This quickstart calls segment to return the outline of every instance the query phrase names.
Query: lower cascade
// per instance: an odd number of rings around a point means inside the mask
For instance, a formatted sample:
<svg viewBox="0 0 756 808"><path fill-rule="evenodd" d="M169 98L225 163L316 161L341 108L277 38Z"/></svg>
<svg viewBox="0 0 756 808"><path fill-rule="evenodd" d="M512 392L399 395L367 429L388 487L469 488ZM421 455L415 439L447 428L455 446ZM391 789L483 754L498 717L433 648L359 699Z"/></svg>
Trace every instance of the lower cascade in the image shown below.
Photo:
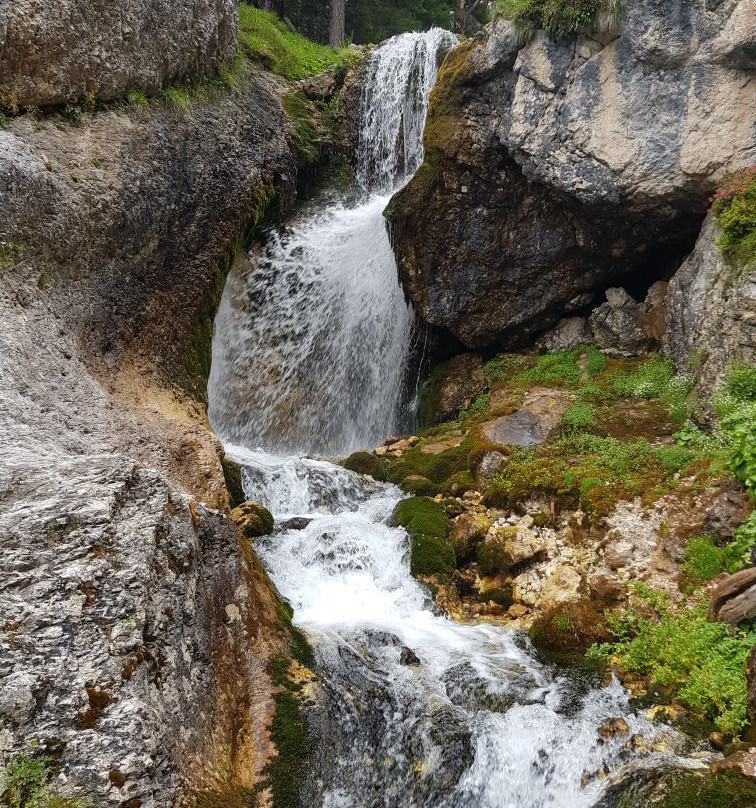
<svg viewBox="0 0 756 808"><path fill-rule="evenodd" d="M418 167L422 154L421 131L440 55L454 43L450 33L433 31L396 37L370 55L363 93L357 165L358 202L326 195L307 206L285 230L272 236L261 254L238 263L227 282L216 326L210 387L210 417L231 458L242 466L245 496L270 508L278 530L255 546L279 592L294 609L294 621L311 639L323 688L312 731L317 736L315 774L305 786L309 804L330 808L383 807L417 808L581 808L599 804L609 783L631 768L686 764L684 737L631 711L627 690L593 671L561 669L539 658L524 634L485 623L455 623L439 612L428 591L409 574L409 536L390 521L401 491L312 456L331 457L380 443L388 431L399 430L409 419L408 363L413 341L413 314L402 293L382 213L390 197ZM612 719L623 719L629 732L603 738L598 728Z"/></svg>
<svg viewBox="0 0 756 808"><path fill-rule="evenodd" d="M403 529L391 526L391 513L403 494L397 487L368 480L323 460L279 457L228 446L231 457L243 466L245 493L274 512L279 529L255 547L278 589L293 607L295 623L310 637L324 682L324 704L318 712L317 782L309 784L312 804L332 808L361 806L459 808L587 808L598 803L607 785L607 774L620 775L631 765L684 764L685 739L671 728L651 724L628 709L629 695L616 680L603 684L601 673L563 670L539 660L523 634L484 623L456 623L439 613L426 589L409 574L409 538ZM628 733L606 738L597 731L606 722L619 717L628 723Z"/></svg>

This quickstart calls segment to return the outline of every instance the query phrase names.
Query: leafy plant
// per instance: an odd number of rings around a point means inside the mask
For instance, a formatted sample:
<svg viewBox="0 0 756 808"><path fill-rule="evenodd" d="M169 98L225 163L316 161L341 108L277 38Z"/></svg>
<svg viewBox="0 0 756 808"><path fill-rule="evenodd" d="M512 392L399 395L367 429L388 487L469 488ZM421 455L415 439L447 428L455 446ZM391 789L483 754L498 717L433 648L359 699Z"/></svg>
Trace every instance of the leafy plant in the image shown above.
<svg viewBox="0 0 756 808"><path fill-rule="evenodd" d="M40 805L44 795L45 787L50 775L48 760L47 756L36 754L36 745L32 744L22 753L8 761L0 786L0 793L5 794L10 808L36 808Z"/></svg>
<svg viewBox="0 0 756 808"><path fill-rule="evenodd" d="M718 244L723 253L738 264L747 264L753 261L756 254L756 165L732 174L724 178L719 188L710 199L712 215L717 219L723 232Z"/></svg>
<svg viewBox="0 0 756 808"><path fill-rule="evenodd" d="M571 404L565 409L562 420L562 427L569 431L577 431L590 429L596 426L595 408L590 403L581 400Z"/></svg>
<svg viewBox="0 0 756 808"><path fill-rule="evenodd" d="M744 568L752 565L752 559L756 543L756 511L753 511L742 525L737 529L734 540L724 548L724 561L728 571L732 574Z"/></svg>
<svg viewBox="0 0 756 808"><path fill-rule="evenodd" d="M626 670L651 675L651 680L671 690L678 699L692 709L711 716L722 732L737 735L747 722L745 666L756 639L756 631L749 626L732 632L728 625L707 621L707 604L705 596L698 597L675 615L667 596L640 584L635 586L635 593L646 601L650 617L632 608L608 615L609 627L616 641L592 646L588 656L618 665Z"/></svg>

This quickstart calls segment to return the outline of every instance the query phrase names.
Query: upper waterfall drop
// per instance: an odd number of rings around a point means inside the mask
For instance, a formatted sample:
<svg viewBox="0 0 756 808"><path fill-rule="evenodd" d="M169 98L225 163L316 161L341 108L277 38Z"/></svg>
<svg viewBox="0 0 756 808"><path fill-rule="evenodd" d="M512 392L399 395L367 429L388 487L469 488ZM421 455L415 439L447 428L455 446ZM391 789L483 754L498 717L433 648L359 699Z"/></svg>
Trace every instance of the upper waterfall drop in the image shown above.
<svg viewBox="0 0 756 808"><path fill-rule="evenodd" d="M382 213L392 193L411 177L422 161L422 136L429 96L443 55L457 42L449 31L434 29L425 33L398 35L368 55L363 66L355 173L359 202L327 195L306 207L287 227L272 235L262 254L239 260L229 276L216 320L209 390L211 423L226 442L283 454L343 455L381 442L387 433L408 425L407 366L411 348L414 316L399 285L395 261Z"/></svg>

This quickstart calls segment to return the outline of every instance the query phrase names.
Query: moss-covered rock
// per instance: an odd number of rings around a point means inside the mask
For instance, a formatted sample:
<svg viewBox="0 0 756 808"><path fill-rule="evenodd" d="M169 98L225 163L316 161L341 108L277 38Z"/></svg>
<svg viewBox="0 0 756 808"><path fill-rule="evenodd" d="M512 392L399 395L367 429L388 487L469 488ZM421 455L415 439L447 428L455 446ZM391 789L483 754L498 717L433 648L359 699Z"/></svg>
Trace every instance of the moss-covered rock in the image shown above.
<svg viewBox="0 0 756 808"><path fill-rule="evenodd" d="M411 573L415 576L434 576L444 582L450 579L456 565L456 556L453 548L447 541L451 528L451 523L440 504L424 497L412 497L399 503L394 512L395 521L407 530L411 538L411 554L410 563Z"/></svg>
<svg viewBox="0 0 756 808"><path fill-rule="evenodd" d="M502 542L498 541L481 543L478 547L477 557L480 574L484 576L493 576L506 574L511 566L511 559Z"/></svg>
<svg viewBox="0 0 756 808"><path fill-rule="evenodd" d="M439 491L440 486L422 475L411 475L403 479L399 486L402 490L409 494L428 497L435 496Z"/></svg>
<svg viewBox="0 0 756 808"><path fill-rule="evenodd" d="M513 590L512 586L506 586L502 587L495 587L481 591L478 595L478 600L483 603L493 602L500 606L506 610L514 603Z"/></svg>
<svg viewBox="0 0 756 808"><path fill-rule="evenodd" d="M421 534L411 536L410 572L414 576L433 576L444 582L449 581L457 563L454 551L449 543L438 537Z"/></svg>
<svg viewBox="0 0 756 808"><path fill-rule="evenodd" d="M445 540L448 538L451 528L451 524L440 504L424 497L413 497L402 501L395 507L394 516L395 522L405 528L412 536L421 535L429 536Z"/></svg>
<svg viewBox="0 0 756 808"><path fill-rule="evenodd" d="M344 468L359 474L364 474L372 477L377 480L382 481L386 480L387 469L386 462L381 458L367 451L359 451L354 453L344 460L341 464Z"/></svg>
<svg viewBox="0 0 756 808"><path fill-rule="evenodd" d="M592 644L607 641L610 636L607 630L606 622L594 603L586 600L560 604L535 620L530 629L529 636L534 645L542 651L563 655L583 655Z"/></svg>
<svg viewBox="0 0 756 808"><path fill-rule="evenodd" d="M225 457L221 461L225 481L229 497L229 507L235 509L245 502L246 498L243 489L241 467L236 463Z"/></svg>
<svg viewBox="0 0 756 808"><path fill-rule="evenodd" d="M274 529L274 520L272 515L265 507L258 503L250 502L245 502L233 509L231 513L232 518L247 539L255 538L271 534Z"/></svg>

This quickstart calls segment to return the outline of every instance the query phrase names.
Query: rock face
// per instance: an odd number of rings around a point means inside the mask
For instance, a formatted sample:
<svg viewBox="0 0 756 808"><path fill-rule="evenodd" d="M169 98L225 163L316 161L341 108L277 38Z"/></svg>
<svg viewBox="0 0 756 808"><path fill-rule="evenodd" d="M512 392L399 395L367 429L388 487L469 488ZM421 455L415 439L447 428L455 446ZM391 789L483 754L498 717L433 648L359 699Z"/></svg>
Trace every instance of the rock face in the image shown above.
<svg viewBox="0 0 756 808"><path fill-rule="evenodd" d="M727 367L731 362L756 363L756 269L740 271L729 265L716 245L720 232L715 219L708 217L693 252L671 279L667 297L667 321L663 347L681 370L686 369L689 357L693 355L697 356L698 387L704 394L711 393L722 381Z"/></svg>
<svg viewBox="0 0 756 808"><path fill-rule="evenodd" d="M20 108L58 104L81 99L87 92L102 101L120 97L128 88L137 88L147 93L156 93L169 83L195 81L214 72L220 64L232 58L236 51L236 2L232 0L126 0L116 3L105 0L58 0L53 11L47 4L24 0L0 0L0 105Z"/></svg>
<svg viewBox="0 0 756 808"><path fill-rule="evenodd" d="M426 161L414 179L393 201L386 213L393 227L402 283L424 320L451 333L470 348L518 343L586 304L584 300L624 276L659 277L676 266L693 245L704 214L707 196L723 174L752 163L756 154L751 110L754 87L749 4L721 3L716 9L702 0L657 0L627 5L617 37L582 34L554 44L541 33L522 49L512 24L501 20L448 55L431 101L426 131Z"/></svg>
<svg viewBox="0 0 756 808"><path fill-rule="evenodd" d="M248 71L243 88L180 115L157 104L131 114L98 113L63 131L49 121L18 118L0 133L0 342L0 627L0 765L35 739L60 767L64 792L85 792L97 805L160 806L194 804L194 792L231 793L258 783L272 751L266 731L275 702L265 668L283 650L274 597L258 561L225 513L228 503L221 465L221 446L208 427L202 400L209 360L211 325L226 267L241 233L274 195L290 204L295 177L276 78Z"/></svg>
<svg viewBox="0 0 756 808"><path fill-rule="evenodd" d="M752 567L728 576L721 580L711 592L709 608L709 619L736 625L746 620L756 617L756 567Z"/></svg>
<svg viewBox="0 0 756 808"><path fill-rule="evenodd" d="M468 408L485 381L480 356L470 353L457 355L435 369L433 374L424 387L420 407L420 418L422 423L434 424L455 419L461 410Z"/></svg>

